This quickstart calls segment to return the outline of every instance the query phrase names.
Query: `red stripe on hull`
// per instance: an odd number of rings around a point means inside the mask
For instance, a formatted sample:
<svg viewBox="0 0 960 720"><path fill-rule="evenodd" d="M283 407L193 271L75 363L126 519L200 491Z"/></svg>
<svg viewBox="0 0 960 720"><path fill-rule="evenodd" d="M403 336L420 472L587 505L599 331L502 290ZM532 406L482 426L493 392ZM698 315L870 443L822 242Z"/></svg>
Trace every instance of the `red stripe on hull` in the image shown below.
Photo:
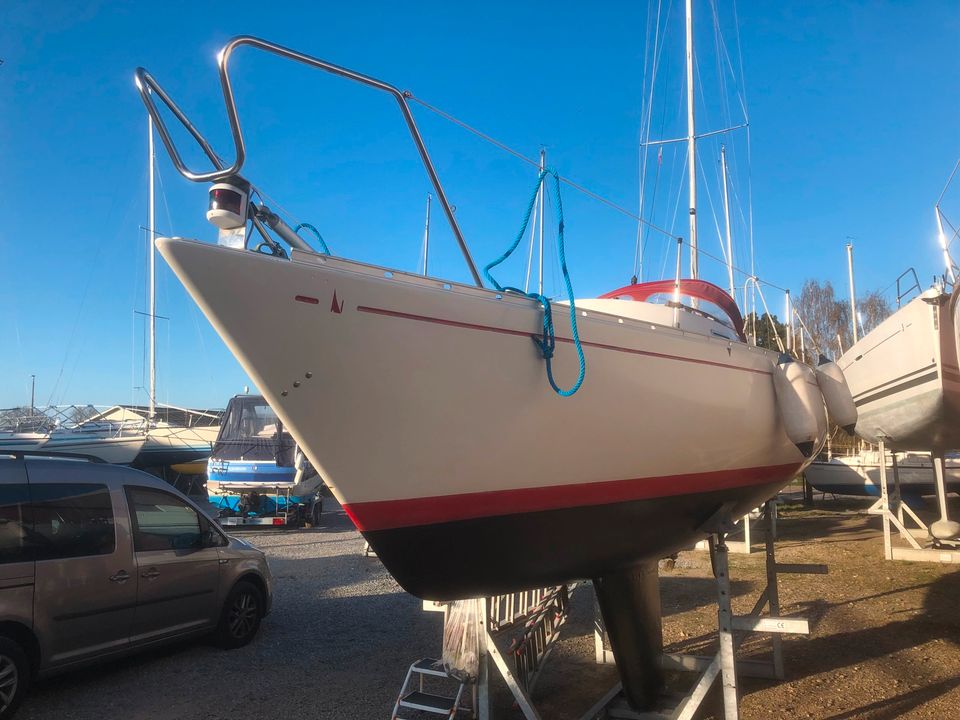
<svg viewBox="0 0 960 720"><path fill-rule="evenodd" d="M509 329L419 315L404 312L366 306L358 306L357 310L361 312L449 326L473 330L525 337L533 337L533 333ZM734 365L726 363L635 349L601 343L582 340L581 344L585 347L591 347L612 351L711 366L740 371L766 375L770 375L772 371ZM572 338L556 336L554 340L558 342L573 343Z"/></svg>
<svg viewBox="0 0 960 720"><path fill-rule="evenodd" d="M670 476L620 480L571 485L551 486L404 499L344 504L343 508L360 531L373 531L459 521L478 518L643 500L745 487L788 479L802 466L799 462L781 465Z"/></svg>

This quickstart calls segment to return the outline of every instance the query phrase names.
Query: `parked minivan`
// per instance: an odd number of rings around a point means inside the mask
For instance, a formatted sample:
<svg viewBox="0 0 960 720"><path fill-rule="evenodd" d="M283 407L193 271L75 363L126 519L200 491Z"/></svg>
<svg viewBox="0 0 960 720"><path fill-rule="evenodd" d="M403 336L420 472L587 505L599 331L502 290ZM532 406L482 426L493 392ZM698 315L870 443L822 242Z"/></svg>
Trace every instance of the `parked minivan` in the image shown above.
<svg viewBox="0 0 960 720"><path fill-rule="evenodd" d="M204 511L167 483L135 469L89 461L0 451L0 719L13 715L32 679L189 636L212 635L223 648L242 647L254 637L271 604L271 576L264 554L241 539L229 537Z"/></svg>

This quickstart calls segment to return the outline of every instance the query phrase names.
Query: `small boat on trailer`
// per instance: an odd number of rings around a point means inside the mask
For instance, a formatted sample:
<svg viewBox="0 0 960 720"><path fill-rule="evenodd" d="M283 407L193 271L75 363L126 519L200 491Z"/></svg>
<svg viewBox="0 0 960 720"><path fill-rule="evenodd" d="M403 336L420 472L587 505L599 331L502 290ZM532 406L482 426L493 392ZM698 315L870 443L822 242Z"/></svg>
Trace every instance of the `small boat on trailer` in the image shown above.
<svg viewBox="0 0 960 720"><path fill-rule="evenodd" d="M592 578L632 705L653 703L658 683L648 618L637 608L656 591L656 560L696 542L725 518L738 517L770 497L808 464L825 439L828 424L815 370L745 342L738 306L722 289L698 279L629 285L597 298L555 303L483 286L402 92L386 83L253 37L233 39L217 57L238 159L231 168L225 165L174 102L143 68L136 72L141 95L176 166L190 180L213 183L208 218L220 228L222 245L162 237L157 247L391 573L407 591L435 600L486 596ZM476 283L475 287L318 253L264 205L251 202L251 184L239 175L245 153L227 68L232 51L245 44L389 92L397 101ZM198 174L185 167L153 102L158 96L198 142L217 170ZM581 348L589 368L578 391L563 398L552 379L582 376ZM247 224L261 234L272 255L248 250ZM544 358L552 362L551 385L544 381ZM647 301L667 293L667 306Z"/></svg>
<svg viewBox="0 0 960 720"><path fill-rule="evenodd" d="M322 479L305 459L291 436L262 395L238 395L230 400L224 413L217 438L207 463L207 493L210 504L219 511L221 524L285 524L293 520L306 520L318 525L322 504L320 493L323 484Z"/></svg>

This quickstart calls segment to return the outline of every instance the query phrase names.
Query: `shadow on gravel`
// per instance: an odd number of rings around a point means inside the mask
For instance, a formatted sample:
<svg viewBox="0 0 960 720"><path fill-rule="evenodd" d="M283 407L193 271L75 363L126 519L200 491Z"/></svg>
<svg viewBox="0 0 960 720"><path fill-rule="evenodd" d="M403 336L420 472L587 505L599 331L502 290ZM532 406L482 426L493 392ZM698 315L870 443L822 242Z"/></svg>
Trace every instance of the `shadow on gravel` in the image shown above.
<svg viewBox="0 0 960 720"><path fill-rule="evenodd" d="M960 616L957 612L957 599L960 595L960 572L953 572L928 585L923 612L907 619L890 622L884 625L812 638L785 640L792 666L805 669L798 673L790 673L791 680L847 668L939 640L960 644ZM848 602L856 602L882 597L893 592L862 597ZM810 609L804 608L800 615L811 615ZM876 717L896 717L894 713Z"/></svg>
<svg viewBox="0 0 960 720"><path fill-rule="evenodd" d="M954 678L912 690L891 698L886 698L855 709L826 717L823 720L894 720L900 717L905 713L949 692L960 685L960 678Z"/></svg>

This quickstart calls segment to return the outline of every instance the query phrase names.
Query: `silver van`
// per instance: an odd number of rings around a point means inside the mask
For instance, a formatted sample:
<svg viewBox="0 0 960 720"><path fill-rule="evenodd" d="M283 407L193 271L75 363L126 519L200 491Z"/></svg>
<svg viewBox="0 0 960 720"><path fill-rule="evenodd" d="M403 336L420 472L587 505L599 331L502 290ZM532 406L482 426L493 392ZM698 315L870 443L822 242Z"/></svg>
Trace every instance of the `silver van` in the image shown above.
<svg viewBox="0 0 960 720"><path fill-rule="evenodd" d="M271 605L271 576L264 554L241 539L228 537L209 516L174 488L159 479L130 468L89 461L0 451L0 719L12 716L34 678L190 636L212 635L222 647L237 648L252 640Z"/></svg>

